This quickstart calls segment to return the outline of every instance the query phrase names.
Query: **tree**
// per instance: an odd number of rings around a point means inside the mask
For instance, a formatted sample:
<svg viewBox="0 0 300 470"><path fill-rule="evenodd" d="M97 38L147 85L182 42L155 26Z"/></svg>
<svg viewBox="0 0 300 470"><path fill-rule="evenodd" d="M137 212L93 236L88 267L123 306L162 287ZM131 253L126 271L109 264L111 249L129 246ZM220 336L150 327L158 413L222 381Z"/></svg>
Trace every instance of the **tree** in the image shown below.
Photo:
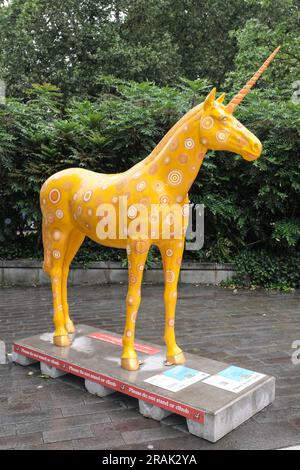
<svg viewBox="0 0 300 470"><path fill-rule="evenodd" d="M171 39L167 32L161 35L153 33L150 37L141 37L136 41L130 41L125 33L124 18L124 2L120 1L111 2L107 0L67 0L62 3L56 0L13 0L10 4L0 6L0 40L1 44L0 63L3 77L7 81L8 94L20 94L24 88L32 83L48 82L59 86L64 94L94 93L94 87L97 76L102 73L112 73L120 77L139 79L147 78L159 81L170 80L178 70L176 52L176 46L171 45Z"/></svg>
<svg viewBox="0 0 300 470"><path fill-rule="evenodd" d="M221 0L131 0L67 0L62 3L57 0L13 0L0 6L0 67L7 82L9 94L21 93L25 86L36 82L40 83L47 82L57 85L65 95L86 93L92 95L98 91L95 85L98 74L112 74L120 78L140 81L149 80L161 84L176 84L181 76L189 79L206 78L218 86L223 82L226 75L232 69L239 39L231 32L243 27L249 18L258 17L262 10L269 13L277 24L287 9L266 7L258 0L232 0L228 3Z"/></svg>
<svg viewBox="0 0 300 470"><path fill-rule="evenodd" d="M299 34L300 26L300 3L296 0L287 0L284 2L279 2L272 0L263 0L260 16L248 20L245 25L231 32L231 36L235 38L237 42L237 52L234 59L234 68L228 75L227 84L227 88L231 90L240 88L245 82L245 78L251 76L251 71L255 72L262 62L263 58L267 58L271 51L280 45L281 49L276 59L276 65L272 66L261 78L255 88L274 88L278 87L281 93L289 93L285 96L291 96L292 85L295 80L299 80L300 74L300 38Z"/></svg>

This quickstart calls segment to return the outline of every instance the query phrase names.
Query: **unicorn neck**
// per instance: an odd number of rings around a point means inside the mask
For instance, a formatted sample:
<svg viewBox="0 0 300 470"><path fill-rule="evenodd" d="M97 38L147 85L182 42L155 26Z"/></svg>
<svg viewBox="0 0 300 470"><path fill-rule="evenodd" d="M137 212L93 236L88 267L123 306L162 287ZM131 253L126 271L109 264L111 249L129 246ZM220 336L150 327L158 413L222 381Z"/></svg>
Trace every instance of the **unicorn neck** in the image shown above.
<svg viewBox="0 0 300 470"><path fill-rule="evenodd" d="M174 199L179 201L186 196L196 177L202 164L207 148L200 144L200 132L199 119L202 113L198 111L195 115L186 120L181 126L177 127L160 151L156 155L154 152L148 157L154 169L157 168L157 178L168 183L168 189L170 193L174 195ZM148 163L146 158L145 164Z"/></svg>

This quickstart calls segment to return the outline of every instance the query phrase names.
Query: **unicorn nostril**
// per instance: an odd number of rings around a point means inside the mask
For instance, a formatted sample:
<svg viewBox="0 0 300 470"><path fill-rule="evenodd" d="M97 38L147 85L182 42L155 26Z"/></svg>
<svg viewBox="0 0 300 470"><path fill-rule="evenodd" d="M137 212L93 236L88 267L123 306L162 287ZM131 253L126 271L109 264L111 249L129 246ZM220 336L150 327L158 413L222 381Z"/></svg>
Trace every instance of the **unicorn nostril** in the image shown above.
<svg viewBox="0 0 300 470"><path fill-rule="evenodd" d="M252 145L252 151L256 153L254 154L257 154L261 152L262 148L262 146L260 142L254 142Z"/></svg>

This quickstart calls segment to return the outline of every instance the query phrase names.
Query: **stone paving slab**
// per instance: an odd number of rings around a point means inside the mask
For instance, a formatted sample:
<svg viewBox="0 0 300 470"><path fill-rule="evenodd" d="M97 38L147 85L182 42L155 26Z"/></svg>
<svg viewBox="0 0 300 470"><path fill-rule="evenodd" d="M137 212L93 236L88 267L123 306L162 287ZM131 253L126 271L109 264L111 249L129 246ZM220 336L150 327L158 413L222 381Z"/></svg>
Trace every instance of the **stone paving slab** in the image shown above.
<svg viewBox="0 0 300 470"><path fill-rule="evenodd" d="M0 365L0 449L189 449L270 449L296 446L300 444L300 367L291 363L292 342L300 339L300 323L299 319L300 291L290 294L243 290L234 295L231 290L191 285L179 288L177 315L177 341L186 351L259 371L276 377L278 394L275 403L248 421L214 445L189 434L184 418L168 416L156 428L152 420L139 416L137 400L118 394L102 398L92 396L85 391L83 380L68 376L55 379L42 378L38 367L34 365L25 368L12 364ZM12 340L48 331L52 328L51 292L49 288L15 288L0 288L0 335L10 352ZM124 326L126 285L106 285L69 288L70 308L76 323L84 323L121 334ZM162 344L164 320L162 286L144 285L142 293L142 302L137 325L137 337L142 340Z"/></svg>

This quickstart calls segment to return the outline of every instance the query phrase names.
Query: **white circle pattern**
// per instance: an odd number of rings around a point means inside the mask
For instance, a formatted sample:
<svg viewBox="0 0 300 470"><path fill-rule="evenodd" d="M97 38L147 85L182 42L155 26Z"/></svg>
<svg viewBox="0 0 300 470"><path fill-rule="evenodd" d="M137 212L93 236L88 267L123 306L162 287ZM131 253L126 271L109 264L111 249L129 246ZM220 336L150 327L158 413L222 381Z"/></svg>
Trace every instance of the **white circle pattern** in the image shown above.
<svg viewBox="0 0 300 470"><path fill-rule="evenodd" d="M59 190L55 188L51 190L49 194L49 198L50 202L55 204L59 202L61 198L61 195Z"/></svg>
<svg viewBox="0 0 300 470"><path fill-rule="evenodd" d="M229 135L227 131L223 130L222 131L218 131L216 134L216 137L219 142L226 142L228 138L228 134Z"/></svg>
<svg viewBox="0 0 300 470"><path fill-rule="evenodd" d="M191 138L187 138L184 143L185 148L189 150L193 148L194 148L194 146L195 144L193 139Z"/></svg>
<svg viewBox="0 0 300 470"><path fill-rule="evenodd" d="M91 198L92 196L92 192L90 189L89 191L85 192L83 198L84 202L88 202Z"/></svg>
<svg viewBox="0 0 300 470"><path fill-rule="evenodd" d="M146 182L144 181L142 181L138 183L136 187L136 190L140 192L144 190L146 187Z"/></svg>
<svg viewBox="0 0 300 470"><path fill-rule="evenodd" d="M173 186L177 186L177 185L181 184L181 183L183 179L183 175L181 171L177 170L172 170L168 175L168 180L169 184Z"/></svg>
<svg viewBox="0 0 300 470"><path fill-rule="evenodd" d="M59 219L62 219L64 217L64 213L61 209L57 209L55 215L56 213L56 217Z"/></svg>
<svg viewBox="0 0 300 470"><path fill-rule="evenodd" d="M137 215L137 208L133 205L131 205L128 209L128 216L130 219L134 219Z"/></svg>
<svg viewBox="0 0 300 470"><path fill-rule="evenodd" d="M201 120L200 126L204 129L211 129L213 127L214 123L214 119L208 115Z"/></svg>

